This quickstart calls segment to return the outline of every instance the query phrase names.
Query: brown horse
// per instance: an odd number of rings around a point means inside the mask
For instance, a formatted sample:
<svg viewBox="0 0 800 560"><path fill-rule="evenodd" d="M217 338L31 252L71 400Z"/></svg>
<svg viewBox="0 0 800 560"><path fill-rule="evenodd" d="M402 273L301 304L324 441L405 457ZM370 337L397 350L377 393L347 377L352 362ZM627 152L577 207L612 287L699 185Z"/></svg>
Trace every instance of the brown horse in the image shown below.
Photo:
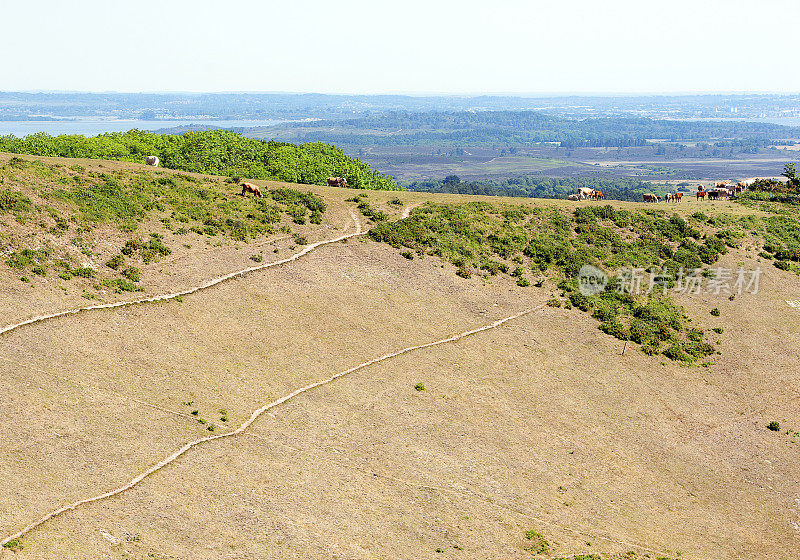
<svg viewBox="0 0 800 560"><path fill-rule="evenodd" d="M263 198L262 192L258 186L247 182L242 182L242 191L241 195L246 197L247 193L252 193L260 198Z"/></svg>
<svg viewBox="0 0 800 560"><path fill-rule="evenodd" d="M705 199L707 193L705 192L707 191L699 190L698 190L696 194L697 199L698 201L701 199Z"/></svg>
<svg viewBox="0 0 800 560"><path fill-rule="evenodd" d="M347 183L346 179L342 177L328 177L327 180L328 186L339 187L346 187Z"/></svg>
<svg viewBox="0 0 800 560"><path fill-rule="evenodd" d="M682 198L683 194L682 192L677 192L672 195L672 201L676 202L680 202Z"/></svg>
<svg viewBox="0 0 800 560"><path fill-rule="evenodd" d="M601 191L597 190L593 190L591 195L592 199L597 200L602 200L604 199L604 195Z"/></svg>

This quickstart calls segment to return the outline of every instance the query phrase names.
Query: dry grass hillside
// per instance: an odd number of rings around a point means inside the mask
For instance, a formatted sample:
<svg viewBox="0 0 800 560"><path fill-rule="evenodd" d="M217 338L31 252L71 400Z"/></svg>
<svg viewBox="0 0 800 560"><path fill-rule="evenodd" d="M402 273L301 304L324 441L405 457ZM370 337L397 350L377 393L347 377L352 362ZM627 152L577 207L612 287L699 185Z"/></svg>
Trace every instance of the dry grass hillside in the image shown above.
<svg viewBox="0 0 800 560"><path fill-rule="evenodd" d="M542 285L520 286L516 276L477 271L464 279L449 259L426 253L423 258L360 234L314 248L296 260L255 271L175 299L65 315L19 327L0 335L0 535L2 560L91 559L302 559L545 558L796 559L800 548L800 310L786 303L800 299L800 276L767 260L756 237L746 233L714 266L763 268L759 291L730 298L706 293L674 295L690 324L703 331L716 353L689 363L646 352L598 329L598 320L575 306L553 306L568 300L555 277L542 277ZM265 200L242 199L227 178L194 176L125 163L38 158L40 163L11 163L12 155L0 155L0 187L27 198L0 217L0 328L45 314L187 290L224 274L288 258L308 246L399 219L428 202L459 204L481 198L371 191L362 199L352 190L260 182ZM114 217L94 218L74 199L56 192L75 182L90 188L112 178L128 189L204 189L210 212L205 225L159 190L141 215L127 208ZM140 481L135 478L191 442L235 431L260 407L376 358L464 333L530 309L528 313L472 335L387 358L303 392L267 410L235 436L203 441ZM731 202L652 205L688 220L698 210L725 220L768 215ZM574 203L530 199L501 201L513 205L572 213ZM29 530L25 528L53 512L131 483L125 491L66 510ZM325 201L318 223L298 220L298 205ZM117 270L106 265L133 239L141 239ZM275 188L315 195L296 204ZM638 211L650 206L611 201L613 208ZM27 247L30 263L12 261ZM138 282L121 273L137 267ZM525 278L537 279L525 260Z"/></svg>

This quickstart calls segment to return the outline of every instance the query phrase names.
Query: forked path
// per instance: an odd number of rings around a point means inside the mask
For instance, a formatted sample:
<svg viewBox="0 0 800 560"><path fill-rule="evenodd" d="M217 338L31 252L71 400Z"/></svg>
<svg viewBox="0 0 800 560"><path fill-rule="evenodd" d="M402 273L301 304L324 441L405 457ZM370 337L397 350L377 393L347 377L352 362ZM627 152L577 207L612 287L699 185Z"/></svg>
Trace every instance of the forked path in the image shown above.
<svg viewBox="0 0 800 560"><path fill-rule="evenodd" d="M498 320L483 326L432 342L408 347L370 360L321 380L302 387L276 400L269 402L253 412L250 417L236 429L228 433L205 437L190 442L138 475L122 486L110 491L74 502L58 509L33 522L18 532L4 538L0 545L5 545L10 542L19 539L50 520L66 512L87 504L104 500L118 495L138 485L145 479L173 462L193 448L208 442L241 434L266 412L306 392L373 365L407 353L456 341L465 337L498 327L509 321L516 319L544 307L540 305ZM358 235L358 232L349 236Z"/></svg>
<svg viewBox="0 0 800 560"><path fill-rule="evenodd" d="M301 251L287 258L280 260L235 271L219 277L214 278L200 285L180 291L161 295L118 302L95 305L57 312L50 314L34 317L21 322L0 328L0 335L24 326L67 315L75 314L85 311L122 307L144 303L170 300L180 296L189 295L251 272L281 265L295 260L321 246L338 242L353 237L363 235L361 222L351 207L350 214L354 221L356 230L354 233L342 235L338 237L309 244Z"/></svg>

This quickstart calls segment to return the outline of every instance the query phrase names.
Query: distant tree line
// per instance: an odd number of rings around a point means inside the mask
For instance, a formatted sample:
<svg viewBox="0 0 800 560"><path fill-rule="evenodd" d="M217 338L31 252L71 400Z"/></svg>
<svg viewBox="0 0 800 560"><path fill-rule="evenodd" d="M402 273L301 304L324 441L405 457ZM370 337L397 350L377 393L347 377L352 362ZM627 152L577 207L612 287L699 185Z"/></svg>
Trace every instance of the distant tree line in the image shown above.
<svg viewBox="0 0 800 560"><path fill-rule="evenodd" d="M463 181L455 174L438 181L416 181L406 184L407 190L427 192L495 196L542 198L564 198L570 194L577 193L579 188L589 188L602 191L607 199L635 201L641 201L644 193L662 194L667 188L663 185L659 185L631 178L621 178L611 179L590 177L572 178L552 178L528 175L509 178L499 182L490 180L476 181Z"/></svg>
<svg viewBox="0 0 800 560"><path fill-rule="evenodd" d="M680 140L743 144L749 146L765 146L783 139L800 137L800 128L765 123L741 121L678 121L631 117L605 117L578 119L570 119L533 111L491 111L423 112L393 111L344 120L326 120L298 123L288 123L274 129L279 136L305 141L322 141L345 145L381 146L402 145L520 146L534 143L553 142L567 148L588 147L631 147L647 145L647 139L661 139L674 142Z"/></svg>
<svg viewBox="0 0 800 560"><path fill-rule="evenodd" d="M337 147L321 143L294 144L248 138L233 132L218 130L188 132L182 135L167 135L135 130L122 133L110 133L92 137L73 135L51 136L43 132L22 138L0 135L0 151L32 155L117 160L143 163L147 155L156 155L164 167L192 172L282 181L296 183L325 185L328 176L343 176L351 188L382 190L401 190L392 177L372 169L369 164L347 155Z"/></svg>

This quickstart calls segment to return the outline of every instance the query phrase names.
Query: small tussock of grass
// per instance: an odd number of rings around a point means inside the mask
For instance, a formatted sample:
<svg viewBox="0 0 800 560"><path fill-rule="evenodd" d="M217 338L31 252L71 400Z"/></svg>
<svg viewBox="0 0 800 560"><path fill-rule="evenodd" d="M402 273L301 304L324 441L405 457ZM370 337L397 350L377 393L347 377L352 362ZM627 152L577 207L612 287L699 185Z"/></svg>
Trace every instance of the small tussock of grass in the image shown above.
<svg viewBox="0 0 800 560"><path fill-rule="evenodd" d="M523 548L529 552L536 555L543 554L548 554L550 551L550 545L543 535L533 530L526 531L524 535L529 544Z"/></svg>
<svg viewBox="0 0 800 560"><path fill-rule="evenodd" d="M12 551L13 552L18 552L25 548L20 539L13 539L2 545L3 547Z"/></svg>

